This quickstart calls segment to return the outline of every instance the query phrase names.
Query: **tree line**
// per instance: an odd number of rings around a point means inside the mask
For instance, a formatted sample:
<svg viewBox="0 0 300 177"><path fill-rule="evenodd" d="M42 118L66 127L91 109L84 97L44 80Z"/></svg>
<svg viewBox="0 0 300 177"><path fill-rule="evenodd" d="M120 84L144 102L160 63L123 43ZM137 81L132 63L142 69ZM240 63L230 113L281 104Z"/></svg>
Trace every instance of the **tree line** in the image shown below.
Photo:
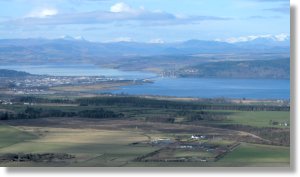
<svg viewBox="0 0 300 177"><path fill-rule="evenodd" d="M214 104L210 103L190 102L186 102L163 100L151 99L136 97L95 97L93 98L85 98L77 99L76 102L80 104L88 106L89 105L94 105L99 106L103 105L114 106L122 106L145 107L157 108L168 109L178 109L182 110L186 109L197 110L227 110L250 111L289 111L291 107L287 106L262 105L245 105L228 103L226 104Z"/></svg>
<svg viewBox="0 0 300 177"><path fill-rule="evenodd" d="M287 106L265 105L247 105L231 103L222 103L218 101L214 101L192 102L174 101L168 100L162 100L146 98L127 96L115 96L111 97L105 96L89 98L70 99L64 98L59 98L51 99L39 97L27 96L25 97L17 97L12 100L12 102L17 102L25 103L23 102L32 103L46 103L69 104L77 104L81 106L87 106L91 105L96 106L122 106L145 107L153 108L170 109L174 109L183 110L187 109L194 110L227 110L250 111L290 111L290 106L286 105Z"/></svg>
<svg viewBox="0 0 300 177"><path fill-rule="evenodd" d="M25 119L34 119L38 118L57 117L75 117L92 118L96 118L100 119L107 118L120 118L124 117L124 114L120 113L115 113L114 111L106 110L102 108L91 110L86 110L75 112L69 111L65 111L54 109L46 109L30 107L27 107L24 112L17 113L7 112L0 112L0 120L4 120Z"/></svg>

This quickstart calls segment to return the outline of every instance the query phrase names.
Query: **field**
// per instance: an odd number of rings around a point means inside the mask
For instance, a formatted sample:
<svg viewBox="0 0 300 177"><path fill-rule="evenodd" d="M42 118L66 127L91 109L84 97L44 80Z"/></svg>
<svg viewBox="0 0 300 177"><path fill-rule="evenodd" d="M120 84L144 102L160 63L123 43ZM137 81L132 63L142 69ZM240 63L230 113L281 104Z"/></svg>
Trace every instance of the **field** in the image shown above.
<svg viewBox="0 0 300 177"><path fill-rule="evenodd" d="M228 123L232 123L237 124L246 125L258 127L280 127L280 125L274 125L270 124L270 121L274 121L282 123L285 122L289 125L289 112L272 111L268 112L264 111L258 112L253 112L247 111L249 112L235 112L231 115L230 115L228 119ZM288 128L289 126L283 127L285 126L281 126L281 127Z"/></svg>
<svg viewBox="0 0 300 177"><path fill-rule="evenodd" d="M16 140L9 146L5 146L0 149L0 154L11 153L45 153L49 152L54 153L68 153L76 156L75 160L59 163L60 166L125 166L143 166L145 162L137 162L133 161L138 157L152 152L161 148L147 144L132 145L132 143L139 142L147 142L149 138L154 139L161 137L164 138L168 137L172 138L179 135L186 136L186 133L178 134L174 134L159 132L155 132L155 130L138 130L125 128L121 130L109 130L112 128L108 124L113 123L109 121L98 122L103 126L95 126L92 128L93 121L87 123L86 128L76 128L73 126L79 122L62 125L61 126L66 128L52 128L58 125L47 126L47 120L41 120L41 122L35 121L27 123L33 127L25 126L20 122L15 122L13 126L19 129L18 131L26 132L27 136L23 136ZM169 162L164 164L164 166L172 165L179 166L184 166L189 164L195 166L244 166L252 166L256 164L270 165L270 163L274 165L283 165L285 166L289 164L289 148L287 147L247 144L243 144L227 155L218 162L210 162L205 164L204 162ZM170 155L166 152L162 152L168 158L172 157L177 158L192 156L193 157L212 157L213 153L203 151L199 151L180 149ZM4 166L54 166L58 165L57 163L36 163L32 162L16 163L9 162L1 165ZM1 126L5 132L1 132L2 136L9 137L11 131L16 129L9 126ZM0 143L3 144L9 144L12 138L8 138ZM160 166L162 162L149 162L154 166ZM54 122L58 124L60 120L56 119ZM223 140L218 141L222 144ZM76 120L80 122L85 120ZM43 121L45 125L41 125ZM126 125L125 121L123 124Z"/></svg>
<svg viewBox="0 0 300 177"><path fill-rule="evenodd" d="M271 120L278 123L285 122L289 123L289 111L280 110L286 108L275 107L278 111L266 110L261 112L260 107L256 107L257 111L236 110L249 108L244 106L240 107L233 105L229 108L223 105L216 104L218 111L213 107L202 108L203 103L191 103L187 100L179 101L150 100L130 98L122 102L115 98L105 98L101 97L96 99L92 98L85 98L80 102L72 100L63 102L37 101L29 106L17 102L11 105L1 105L2 117L0 128L0 166L160 166L198 166L202 167L209 166L289 166L290 162L289 141L289 125L270 124ZM122 115L121 117L101 117L107 115ZM268 106L262 109L274 109ZM273 134L277 136L268 136L268 133ZM176 108L184 106L184 110ZM87 107L85 99L89 100ZM135 104L138 100L139 104Z"/></svg>
<svg viewBox="0 0 300 177"><path fill-rule="evenodd" d="M288 147L273 146L265 145L251 144L243 143L235 150L230 153L224 158L219 161L222 163L226 162L229 163L238 163L246 165L248 164L252 164L252 165L256 163L259 164L265 163L266 165L267 163L274 164L284 164L289 163L289 158L290 154L289 149Z"/></svg>
<svg viewBox="0 0 300 177"><path fill-rule="evenodd" d="M137 132L122 131L83 129L62 128L38 127L18 127L29 134L38 138L28 140L28 137L22 137L12 145L8 147L2 147L0 151L1 154L10 153L20 153L24 152L29 153L45 153L49 152L54 153L66 153L76 155L76 161L68 162L71 164L65 164L65 166L71 165L80 166L120 166L138 156L155 150L155 148L148 146L141 146L135 147L128 145L131 143L137 141L143 141L147 140L147 137L142 135ZM5 141L1 141L1 144L10 143L9 138ZM0 132L5 136L10 136L5 132ZM55 166L55 162L47 165ZM7 126L6 129L14 129Z"/></svg>
<svg viewBox="0 0 300 177"><path fill-rule="evenodd" d="M6 147L11 146L14 144L26 141L31 140L36 138L36 136L30 133L24 132L16 128L5 125L1 125L0 123L0 148L2 148Z"/></svg>

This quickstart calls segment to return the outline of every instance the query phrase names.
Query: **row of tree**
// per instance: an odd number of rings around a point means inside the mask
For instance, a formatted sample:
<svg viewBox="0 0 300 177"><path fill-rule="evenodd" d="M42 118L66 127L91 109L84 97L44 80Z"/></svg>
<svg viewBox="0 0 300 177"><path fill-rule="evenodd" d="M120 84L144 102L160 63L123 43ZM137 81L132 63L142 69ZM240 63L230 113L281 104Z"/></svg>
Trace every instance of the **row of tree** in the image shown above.
<svg viewBox="0 0 300 177"><path fill-rule="evenodd" d="M23 119L34 119L38 118L57 117L75 117L92 118L96 118L100 119L105 118L120 118L124 117L124 114L120 113L116 113L112 111L108 110L104 110L103 108L92 110L86 110L75 112L58 110L54 109L46 109L30 107L27 107L24 112L16 113L8 112L4 112L0 113L0 120L4 120Z"/></svg>
<svg viewBox="0 0 300 177"><path fill-rule="evenodd" d="M94 105L98 106L105 105L123 106L144 107L158 108L167 109L178 109L182 110L186 109L195 110L228 110L251 111L289 111L291 107L287 106L262 105L252 105L230 104L231 103L221 104L206 103L198 102L189 102L175 101L163 100L151 99L136 97L96 97L92 98L83 98L75 100L80 104L88 106L89 105Z"/></svg>
<svg viewBox="0 0 300 177"><path fill-rule="evenodd" d="M28 97L17 97L12 100L12 102L21 103L27 102L28 103L51 103L74 104L78 104L81 106L87 106L91 105L102 106L122 106L145 107L155 108L170 109L176 109L183 110L187 109L194 110L229 110L250 111L290 111L290 106L262 105L252 105L234 104L232 103L209 100L201 102L187 102L177 101L163 100L144 98L138 97L124 96L120 96L108 97L106 96L89 98L82 98L73 100L61 98L51 99L44 98L38 97L26 96Z"/></svg>

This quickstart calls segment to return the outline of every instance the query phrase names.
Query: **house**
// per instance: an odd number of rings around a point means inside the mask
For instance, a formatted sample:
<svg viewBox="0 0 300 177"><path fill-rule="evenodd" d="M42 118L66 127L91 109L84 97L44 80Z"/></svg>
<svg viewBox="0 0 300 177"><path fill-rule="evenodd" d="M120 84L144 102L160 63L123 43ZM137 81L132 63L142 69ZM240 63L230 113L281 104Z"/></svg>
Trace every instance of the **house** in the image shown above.
<svg viewBox="0 0 300 177"><path fill-rule="evenodd" d="M203 135L193 135L192 134L191 139L196 140L203 139L207 139L207 136Z"/></svg>
<svg viewBox="0 0 300 177"><path fill-rule="evenodd" d="M201 138L195 135L193 135L192 134L191 139L198 140Z"/></svg>
<svg viewBox="0 0 300 177"><path fill-rule="evenodd" d="M182 145L178 147L181 149L193 149L193 146L187 145Z"/></svg>
<svg viewBox="0 0 300 177"><path fill-rule="evenodd" d="M5 105L12 105L12 102L5 100L0 100L0 104Z"/></svg>

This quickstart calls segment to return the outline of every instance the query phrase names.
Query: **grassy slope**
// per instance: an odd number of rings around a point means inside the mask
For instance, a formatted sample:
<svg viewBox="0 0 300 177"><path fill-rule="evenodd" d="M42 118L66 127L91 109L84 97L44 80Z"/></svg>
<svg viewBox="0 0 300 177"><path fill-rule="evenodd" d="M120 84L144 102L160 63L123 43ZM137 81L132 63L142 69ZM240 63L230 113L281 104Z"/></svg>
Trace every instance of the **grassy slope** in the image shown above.
<svg viewBox="0 0 300 177"><path fill-rule="evenodd" d="M10 126L0 124L0 148L4 148L5 147L14 145L14 144L23 142L35 139L36 137L36 136L27 132L22 132L22 131Z"/></svg>
<svg viewBox="0 0 300 177"><path fill-rule="evenodd" d="M154 151L156 148L149 146L132 146L128 144L133 142L147 140L147 137L139 133L127 131L98 131L90 129L83 129L77 130L66 128L30 128L26 127L27 131L39 133L39 139L27 139L30 141L20 141L16 144L10 144L12 146L0 148L0 153L50 153L67 153L76 155L77 159L77 163L65 164L65 166L71 165L74 166L120 166L133 159L144 154ZM2 135L4 137L9 137L12 139L13 134L8 133L4 131ZM14 166L17 164L6 164L9 166ZM43 164L46 165L55 166L55 164ZM39 164L30 164L29 165L35 166Z"/></svg>

